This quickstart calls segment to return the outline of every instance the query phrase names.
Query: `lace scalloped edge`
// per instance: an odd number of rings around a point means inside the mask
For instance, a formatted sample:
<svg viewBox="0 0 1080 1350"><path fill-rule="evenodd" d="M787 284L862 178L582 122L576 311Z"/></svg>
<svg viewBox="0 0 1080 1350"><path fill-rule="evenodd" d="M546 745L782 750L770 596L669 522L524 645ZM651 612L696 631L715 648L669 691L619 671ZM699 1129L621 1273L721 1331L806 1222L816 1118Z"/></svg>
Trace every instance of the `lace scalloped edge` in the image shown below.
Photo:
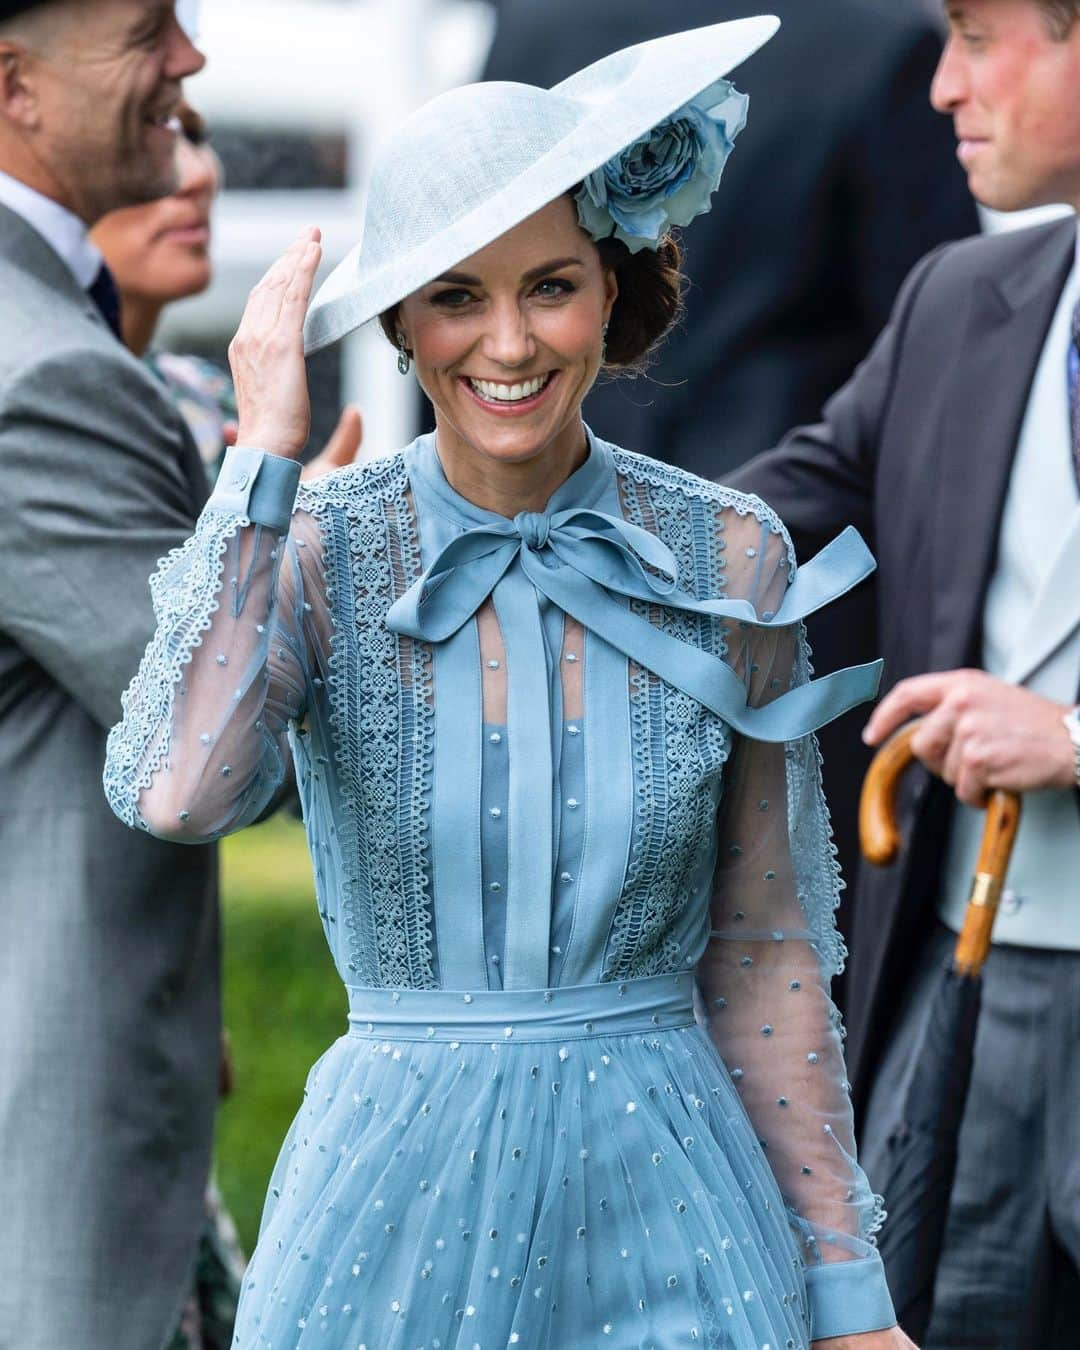
<svg viewBox="0 0 1080 1350"><path fill-rule="evenodd" d="M617 468L629 477L647 485L678 492L689 498L694 498L732 509L740 516L753 515L783 540L787 555L789 576L793 578L796 568L795 552L789 532L776 512L759 497L700 477L687 471L633 451L610 446Z"/></svg>
<svg viewBox="0 0 1080 1350"><path fill-rule="evenodd" d="M167 758L171 742L170 723L175 689L212 621L224 583L224 568L220 565L230 540L251 522L247 517L204 509L189 540L163 557L149 583L157 626L133 679L121 697L122 720L109 732L103 781L107 798L115 814L130 827L142 825L137 803ZM187 563L205 563L205 573L193 589ZM187 635L170 656L170 649L178 632Z"/></svg>

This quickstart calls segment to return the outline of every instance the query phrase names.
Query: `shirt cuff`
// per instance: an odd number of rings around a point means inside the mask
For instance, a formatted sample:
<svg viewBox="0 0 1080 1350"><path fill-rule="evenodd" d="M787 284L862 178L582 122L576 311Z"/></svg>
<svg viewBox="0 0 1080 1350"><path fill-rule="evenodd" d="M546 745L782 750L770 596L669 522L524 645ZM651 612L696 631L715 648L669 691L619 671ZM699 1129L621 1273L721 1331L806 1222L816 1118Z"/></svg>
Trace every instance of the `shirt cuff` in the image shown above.
<svg viewBox="0 0 1080 1350"><path fill-rule="evenodd" d="M207 509L245 516L253 522L284 534L288 529L302 468L299 462L253 448L236 446L227 451L213 491L207 504Z"/></svg>
<svg viewBox="0 0 1080 1350"><path fill-rule="evenodd" d="M869 1257L831 1262L806 1268L805 1280L810 1316L811 1339L818 1340L888 1329L897 1321L880 1256L876 1252Z"/></svg>

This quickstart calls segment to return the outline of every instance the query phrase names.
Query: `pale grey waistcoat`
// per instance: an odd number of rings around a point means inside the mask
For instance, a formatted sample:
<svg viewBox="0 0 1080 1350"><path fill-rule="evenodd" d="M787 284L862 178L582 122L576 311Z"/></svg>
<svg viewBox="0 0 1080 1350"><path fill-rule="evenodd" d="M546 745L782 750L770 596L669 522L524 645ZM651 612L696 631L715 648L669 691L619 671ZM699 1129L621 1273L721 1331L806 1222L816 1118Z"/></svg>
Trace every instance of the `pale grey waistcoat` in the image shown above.
<svg viewBox="0 0 1080 1350"><path fill-rule="evenodd" d="M147 371L117 343L56 253L16 215L0 206L0 1350L159 1350L172 1332L196 1256L218 1078L219 976L216 862L213 848L173 846L123 828L108 809L101 786L106 731L120 716L120 697L154 628L147 583L157 559L188 536L207 490L196 450L181 419Z"/></svg>

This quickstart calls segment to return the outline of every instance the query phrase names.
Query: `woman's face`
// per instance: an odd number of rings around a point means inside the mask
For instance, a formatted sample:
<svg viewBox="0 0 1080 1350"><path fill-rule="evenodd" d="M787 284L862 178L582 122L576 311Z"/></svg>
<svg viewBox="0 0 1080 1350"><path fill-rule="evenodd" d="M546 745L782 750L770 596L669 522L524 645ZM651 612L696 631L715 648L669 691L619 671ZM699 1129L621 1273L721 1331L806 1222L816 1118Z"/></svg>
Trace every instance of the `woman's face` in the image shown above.
<svg viewBox="0 0 1080 1350"><path fill-rule="evenodd" d="M210 283L210 210L220 186L219 161L208 144L194 144L187 134L177 137L176 151L179 186L172 195L152 202L112 212L101 220L91 234L113 273L121 296L148 300L162 304L202 292Z"/></svg>
<svg viewBox="0 0 1080 1350"><path fill-rule="evenodd" d="M579 226L574 203L564 195L402 302L396 324L414 358L420 383L434 405L441 450L463 452L506 463L524 463L560 448L573 453L580 441L580 405L601 367L603 332L618 290L613 272L603 269L596 247Z"/></svg>

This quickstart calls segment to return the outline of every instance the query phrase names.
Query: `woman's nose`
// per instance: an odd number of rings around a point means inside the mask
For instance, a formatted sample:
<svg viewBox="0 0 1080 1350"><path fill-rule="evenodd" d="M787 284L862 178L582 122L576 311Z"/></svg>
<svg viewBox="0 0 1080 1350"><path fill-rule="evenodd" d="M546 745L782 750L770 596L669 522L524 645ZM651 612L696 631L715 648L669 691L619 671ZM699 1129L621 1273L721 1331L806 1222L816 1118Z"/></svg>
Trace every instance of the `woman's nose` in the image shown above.
<svg viewBox="0 0 1080 1350"><path fill-rule="evenodd" d="M535 352L535 343L526 317L518 305L493 306L489 325L484 337L484 355L500 365L510 367L520 366L530 360Z"/></svg>
<svg viewBox="0 0 1080 1350"><path fill-rule="evenodd" d="M217 194L220 178L217 157L208 145L196 146L181 136L177 149L179 176L178 194L189 197L206 198L209 202Z"/></svg>

